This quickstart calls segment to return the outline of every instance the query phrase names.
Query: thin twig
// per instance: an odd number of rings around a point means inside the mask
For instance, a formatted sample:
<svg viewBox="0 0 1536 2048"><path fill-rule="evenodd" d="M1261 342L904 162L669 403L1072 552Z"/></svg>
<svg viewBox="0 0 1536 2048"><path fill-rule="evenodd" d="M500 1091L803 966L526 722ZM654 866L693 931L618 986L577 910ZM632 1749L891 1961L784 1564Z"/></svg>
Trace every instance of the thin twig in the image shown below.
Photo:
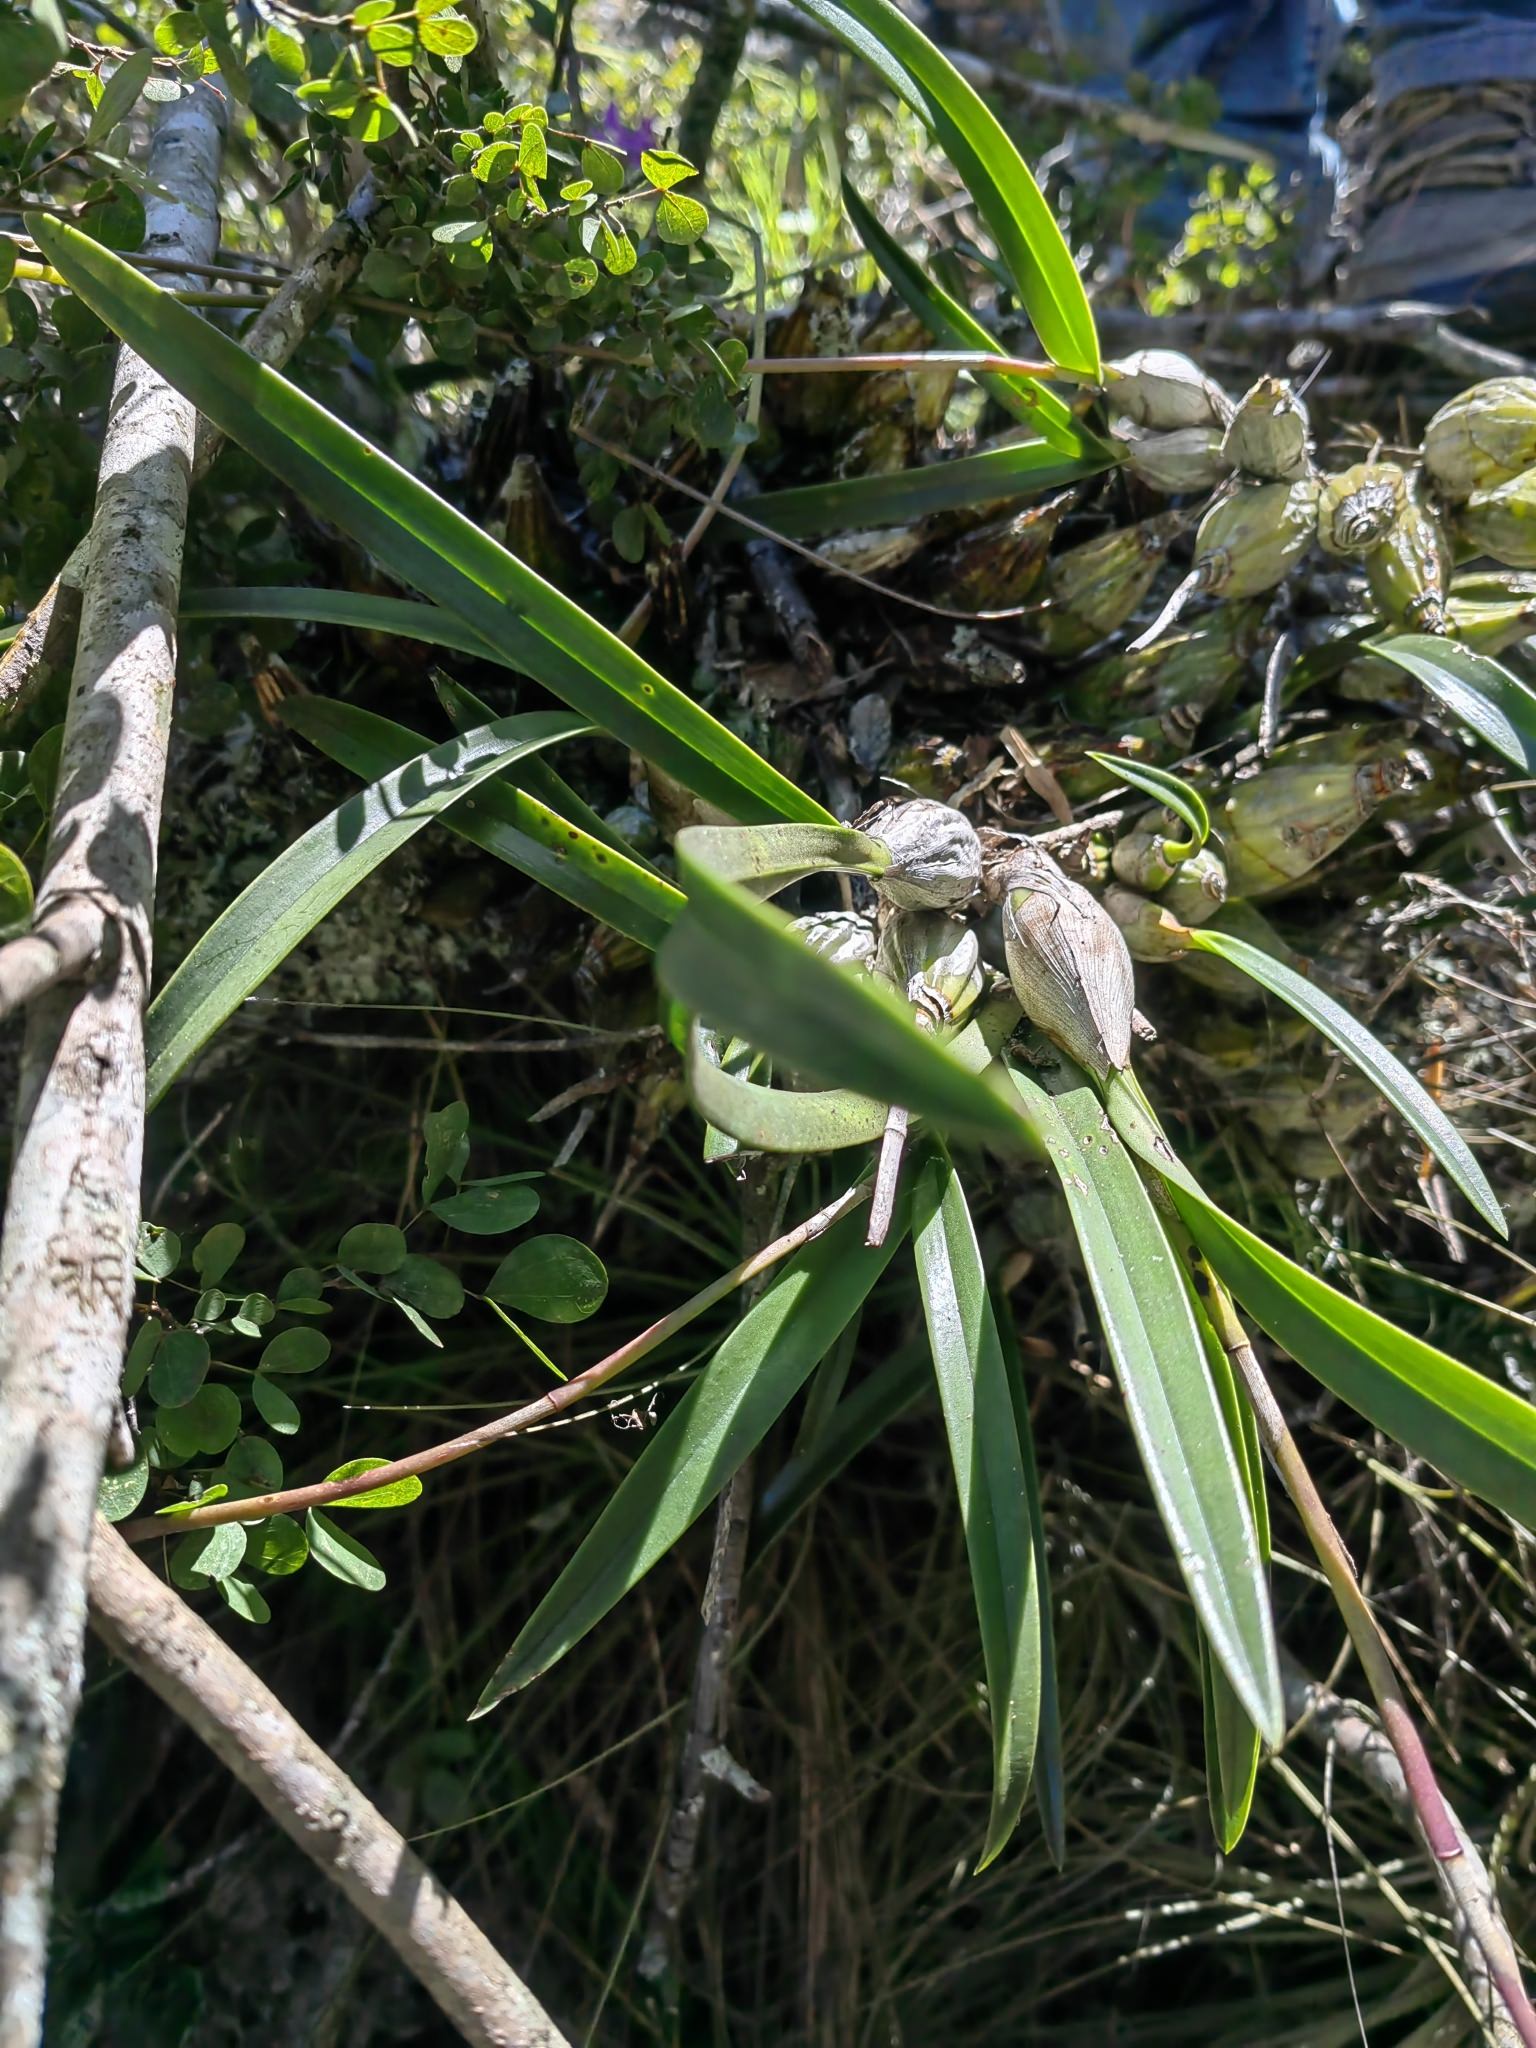
<svg viewBox="0 0 1536 2048"><path fill-rule="evenodd" d="M1523 1985L1518 1958L1508 1932L1491 1899L1486 1874L1447 1803L1398 1678L1390 1650L1360 1586L1346 1548L1326 1508L1227 1293L1197 1253L1192 1252L1209 1284L1204 1297L1223 1345L1244 1384L1262 1444L1299 1515L1339 1609L1380 1714L1417 1827L1433 1858L1437 1880L1450 1898L1464 1953L1477 1959L1474 1976L1484 1987L1490 2018L1501 2007L1523 2048L1536 2048L1536 2018Z"/></svg>
<svg viewBox="0 0 1536 2048"><path fill-rule="evenodd" d="M754 1459L749 1456L733 1475L718 1501L710 1565L701 1610L703 1626L694 1665L688 1723L665 1845L652 1884L650 1921L636 1969L643 1978L656 1983L676 1973L682 1912L691 1891L711 1784L726 1776L744 1785L753 1783L731 1761L725 1748L730 1708L730 1668L734 1652L754 1493ZM761 1245L773 1229L774 1209L781 1187L787 1197L788 1183L782 1169L759 1162L751 1169L743 1191L744 1237ZM749 1307L761 1285L761 1275L745 1289L744 1310Z"/></svg>
<svg viewBox="0 0 1536 2048"><path fill-rule="evenodd" d="M546 1422L590 1397L597 1389L689 1325L705 1310L815 1239L870 1197L869 1185L862 1181L760 1251L743 1261L593 1366L510 1413L447 1441L344 1480L323 1482L242 1499L221 1501L164 1519L153 1514L122 1524L121 1532L131 1543L162 1539L189 1529L260 1520L277 1513L298 1513L313 1507L323 1508L361 1493L433 1470Z"/></svg>
<svg viewBox="0 0 1536 2048"><path fill-rule="evenodd" d="M392 1826L228 1644L142 1563L113 1528L98 1521L91 1550L89 1588L91 1627L100 1640L181 1718L386 1941L466 2041L480 2048L565 2048L567 2038L478 1927Z"/></svg>

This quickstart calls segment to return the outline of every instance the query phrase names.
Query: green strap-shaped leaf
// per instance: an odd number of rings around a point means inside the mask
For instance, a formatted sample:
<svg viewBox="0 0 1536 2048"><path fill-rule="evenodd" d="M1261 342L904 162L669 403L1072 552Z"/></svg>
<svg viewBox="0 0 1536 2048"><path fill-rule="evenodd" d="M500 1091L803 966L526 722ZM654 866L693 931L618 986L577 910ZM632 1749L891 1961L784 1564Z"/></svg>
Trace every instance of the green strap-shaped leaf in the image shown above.
<svg viewBox="0 0 1536 2048"><path fill-rule="evenodd" d="M1493 657L1444 637L1404 634L1366 641L1365 650L1390 661L1418 680L1459 720L1508 761L1528 772L1536 769L1536 693Z"/></svg>
<svg viewBox="0 0 1536 2048"><path fill-rule="evenodd" d="M1012 1400L1023 1470L1025 1504L1033 1548L1040 1617L1040 1704L1034 1782L1037 1805L1048 1850L1058 1870L1065 1864L1065 1760L1055 1645L1048 1551L1029 1404L1012 1312L999 1287L993 1287L992 1303Z"/></svg>
<svg viewBox="0 0 1536 2048"><path fill-rule="evenodd" d="M550 763L541 756L530 756L503 777L505 784L526 790L548 809L578 827L588 838L608 847L630 863L655 871L653 864L636 853L623 837L556 772ZM455 731L464 732L493 719L498 713L464 685L437 668L431 675L435 692Z"/></svg>
<svg viewBox="0 0 1536 2048"><path fill-rule="evenodd" d="M1010 1068L1014 1084L1057 1173L1067 1202L1140 1453L1198 1617L1250 1718L1275 1745L1283 1733L1283 1712L1267 1584L1243 1477L1229 1439L1173 1249L1134 1162L1106 1119L1102 1102L1077 1069L1064 1060L1038 1074L1020 1065Z"/></svg>
<svg viewBox="0 0 1536 2048"><path fill-rule="evenodd" d="M1163 1177L1185 1224L1218 1276L1263 1330L1302 1367L1371 1422L1463 1486L1529 1527L1536 1528L1536 1406L1394 1325L1273 1249L1218 1208L1174 1153L1132 1080L1115 1074L1105 1090L1111 1119L1127 1145Z"/></svg>
<svg viewBox="0 0 1536 2048"><path fill-rule="evenodd" d="M369 442L99 244L54 219L36 215L27 223L47 257L81 299L215 424L367 548L385 567L449 610L486 642L593 722L735 817L751 823L786 818L827 823L827 812L584 611Z"/></svg>
<svg viewBox="0 0 1536 2048"><path fill-rule="evenodd" d="M685 899L670 883L588 835L531 794L496 779L477 792L471 803L443 814L446 827L650 949L657 948ZM377 782L419 756L431 743L406 727L355 706L306 695L284 701L283 720L333 759L370 782Z"/></svg>
<svg viewBox="0 0 1536 2048"><path fill-rule="evenodd" d="M1201 927L1190 934L1191 946L1226 961L1282 1000L1314 1026L1369 1079L1424 1142L1479 1213L1503 1237L1509 1230L1500 1204L1465 1140L1417 1079L1371 1033L1319 987L1282 962L1231 933Z"/></svg>
<svg viewBox="0 0 1536 2048"><path fill-rule="evenodd" d="M338 807L273 860L204 933L151 1004L146 1020L149 1101L153 1104L237 1007L354 887L427 824L523 753L579 736L592 728L570 713L545 712L501 720L420 754Z"/></svg>
<svg viewBox="0 0 1536 2048"><path fill-rule="evenodd" d="M1202 849L1210 834L1209 814L1203 798L1197 790L1172 773L1149 764L1134 763L1119 757L1089 750L1087 757L1122 782L1159 802L1181 819L1191 834L1186 856ZM1169 846L1169 854L1178 854L1179 848Z"/></svg>
<svg viewBox="0 0 1536 2048"><path fill-rule="evenodd" d="M1222 1667L1212 1655L1207 1637L1197 1622L1203 1711L1208 1803L1216 1839L1224 1854L1230 1854L1240 1842L1248 1821L1262 1753L1262 1737L1244 1709ZM1270 1540L1264 1469L1252 1412L1218 1336L1187 1274L1182 1275L1229 1437L1240 1468L1254 1522L1262 1563L1269 1566Z"/></svg>
<svg viewBox="0 0 1536 2048"><path fill-rule="evenodd" d="M749 828L687 827L690 862L705 866L720 880L737 884L756 896L770 896L815 873L838 872L875 876L885 872L891 858L884 846L864 833L842 826L783 824Z"/></svg>
<svg viewBox="0 0 1536 2048"><path fill-rule="evenodd" d="M616 1605L682 1535L752 1452L867 1297L907 1227L903 1214L883 1247L873 1251L862 1243L866 1218L857 1209L788 1262L721 1345L709 1365L657 1431L488 1682L474 1712L481 1715L546 1671Z"/></svg>
<svg viewBox="0 0 1536 2048"><path fill-rule="evenodd" d="M1017 149L989 108L922 31L889 0L796 0L801 9L868 60L889 85L929 126L961 175L996 244L1046 352L1060 366L1097 382L1101 365L1093 317L1077 270L1052 212Z"/></svg>
<svg viewBox="0 0 1536 2048"><path fill-rule="evenodd" d="M921 319L936 339L961 349L1000 355L1008 353L966 307L947 293L931 274L905 252L867 206L845 174L842 183L844 205L860 239L910 310ZM1091 451L1109 453L1076 420L1069 406L1037 379L1020 373L986 372L979 379L1010 415L1034 426L1044 440L1068 457L1080 457Z"/></svg>
<svg viewBox="0 0 1536 2048"><path fill-rule="evenodd" d="M993 1739L993 1794L979 1870L995 1859L1013 1833L1029 1789L1040 1715L1041 1649L1040 1591L1012 1393L971 1219L960 1182L941 1144L929 1139L911 1193L913 1246L966 1541L981 1637Z"/></svg>
<svg viewBox="0 0 1536 2048"><path fill-rule="evenodd" d="M844 1089L809 1092L775 1089L732 1073L712 1056L704 1028L696 1022L691 1028L687 1071L690 1094L696 1107L712 1127L750 1149L777 1154L804 1154L832 1151L848 1145L872 1143L881 1137L889 1114L885 1104Z"/></svg>
<svg viewBox="0 0 1536 2048"><path fill-rule="evenodd" d="M915 1403L932 1382L932 1365L925 1346L912 1343L885 1360L839 1399L822 1431L795 1451L763 1490L754 1524L758 1554L763 1554L834 1477L894 1419Z"/></svg>
<svg viewBox="0 0 1536 2048"><path fill-rule="evenodd" d="M716 1027L739 1036L796 1072L889 1103L896 1103L944 1128L980 1132L1016 1144L1027 1142L1021 1117L1002 1093L935 1037L917 1028L903 1004L884 985L832 964L802 943L782 914L716 874L695 852L697 827L679 834L676 853L689 902L661 948L657 966L665 987L681 1004Z"/></svg>
<svg viewBox="0 0 1536 2048"><path fill-rule="evenodd" d="M1102 472L1113 464L1112 455L1068 457L1042 439L1001 446L907 470L818 483L762 494L749 500L751 516L777 534L793 539L864 528L908 523L942 511L999 500L1042 495Z"/></svg>

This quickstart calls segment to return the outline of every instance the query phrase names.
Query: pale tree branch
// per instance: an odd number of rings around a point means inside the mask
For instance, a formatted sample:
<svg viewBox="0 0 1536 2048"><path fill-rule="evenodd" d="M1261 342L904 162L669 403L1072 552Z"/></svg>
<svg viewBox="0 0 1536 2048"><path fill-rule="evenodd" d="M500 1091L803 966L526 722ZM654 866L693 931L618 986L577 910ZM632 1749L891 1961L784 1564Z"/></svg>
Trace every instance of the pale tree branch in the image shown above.
<svg viewBox="0 0 1536 2048"><path fill-rule="evenodd" d="M93 542L39 904L43 931L53 911L93 902L105 936L88 986L52 989L31 1006L21 1054L15 1151L0 1252L0 1828L0 2048L31 2048L40 2037L56 1812L80 1687L87 1550L131 1306L145 1114L142 1014L149 981L155 864L174 678L176 612L196 411L126 347L117 361L101 455ZM147 248L205 263L216 249L224 99L204 83L165 110L154 129L148 159Z"/></svg>
<svg viewBox="0 0 1536 2048"><path fill-rule="evenodd" d="M286 363L338 295L353 281L367 246L367 224L377 204L371 179L362 181L350 201L241 337L241 346L258 361L277 368ZM0 727L21 714L71 660L80 614L80 600L91 544L89 534L77 547L0 657ZM225 438L206 420L198 421L192 476L193 483L203 478L222 449ZM33 992L29 987L13 997L0 976L0 1015Z"/></svg>
<svg viewBox="0 0 1536 2048"><path fill-rule="evenodd" d="M90 1552L90 1626L102 1643L180 1717L384 1939L473 2048L564 2048L566 2037L480 1929L385 1818L226 1642L143 1563L110 1525L98 1520Z"/></svg>

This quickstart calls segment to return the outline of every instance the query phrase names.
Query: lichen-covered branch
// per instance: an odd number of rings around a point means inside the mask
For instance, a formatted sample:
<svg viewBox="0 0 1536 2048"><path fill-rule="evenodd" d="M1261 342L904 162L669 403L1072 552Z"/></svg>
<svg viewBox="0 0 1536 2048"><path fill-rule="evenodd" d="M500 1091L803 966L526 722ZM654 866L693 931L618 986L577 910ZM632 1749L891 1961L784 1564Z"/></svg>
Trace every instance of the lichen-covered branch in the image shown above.
<svg viewBox="0 0 1536 2048"><path fill-rule="evenodd" d="M480 2048L564 2048L566 2037L472 1919L436 1879L369 1799L310 1737L238 1655L143 1563L109 1524L97 1522L90 1558L90 1618L93 1631L216 1755L387 1942L468 2043Z"/></svg>
<svg viewBox="0 0 1536 2048"><path fill-rule="evenodd" d="M195 421L194 408L126 347L118 358L103 441L91 556L36 924L45 931L56 914L77 932L83 904L100 913L102 938L88 984L50 990L29 1009L18 1088L17 1138L0 1251L0 1818L0 2048L32 2048L40 2033L56 1809L79 1692L89 1537L131 1305L145 1110L142 1016L149 980L155 864L174 678L176 612ZM161 115L149 151L146 248L205 263L216 248L224 100L203 84Z"/></svg>
<svg viewBox="0 0 1536 2048"><path fill-rule="evenodd" d="M260 313L242 338L242 346L257 360L277 368L286 363L335 299L352 282L367 247L367 223L377 204L372 181L364 180L349 203ZM0 658L0 727L20 715L71 660L80 616L80 600L91 547L89 535L76 548ZM223 436L206 421L198 421L192 480L201 480L223 447ZM11 997L0 976L0 1014L32 992L26 988Z"/></svg>

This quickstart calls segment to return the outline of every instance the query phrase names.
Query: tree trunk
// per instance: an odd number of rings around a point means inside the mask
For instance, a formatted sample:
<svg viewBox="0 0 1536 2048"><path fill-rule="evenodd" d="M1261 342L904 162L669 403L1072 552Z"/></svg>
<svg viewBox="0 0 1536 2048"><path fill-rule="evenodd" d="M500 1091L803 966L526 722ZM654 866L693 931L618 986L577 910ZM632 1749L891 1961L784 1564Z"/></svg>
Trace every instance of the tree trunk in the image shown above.
<svg viewBox="0 0 1536 2048"><path fill-rule="evenodd" d="M16 1148L0 1252L0 1810L0 2048L31 2048L40 2036L56 1811L79 1692L89 1538L131 1307L145 1112L142 1016L149 983L155 864L174 678L176 614L196 411L126 347L118 358L102 451L89 567L37 922L87 903L103 912L105 938L85 985L49 989L29 1011L21 1061ZM147 250L206 265L216 249L224 101L205 83L170 107L156 125L148 155Z"/></svg>

